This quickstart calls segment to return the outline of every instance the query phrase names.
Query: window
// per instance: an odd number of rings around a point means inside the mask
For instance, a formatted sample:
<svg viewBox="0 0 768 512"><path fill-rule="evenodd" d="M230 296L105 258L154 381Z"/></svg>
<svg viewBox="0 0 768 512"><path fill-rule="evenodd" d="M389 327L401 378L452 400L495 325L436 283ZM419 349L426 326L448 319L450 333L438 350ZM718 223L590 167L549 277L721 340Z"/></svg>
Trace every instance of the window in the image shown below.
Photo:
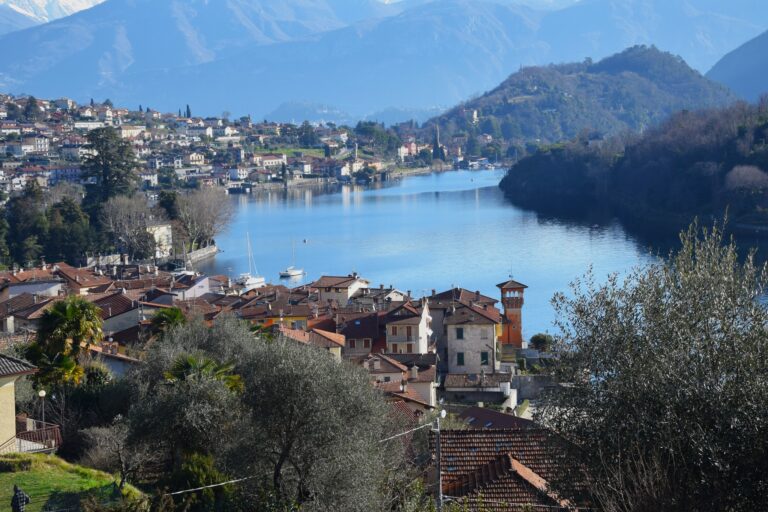
<svg viewBox="0 0 768 512"><path fill-rule="evenodd" d="M482 328L481 331L481 339L483 340L487 340L488 338L488 329L486 328Z"/></svg>
<svg viewBox="0 0 768 512"><path fill-rule="evenodd" d="M407 346L407 353L413 353L413 345L412 343L408 343Z"/></svg>
<svg viewBox="0 0 768 512"><path fill-rule="evenodd" d="M406 332L407 340L409 340L409 341L413 339L412 336L412 328L411 326L407 326L406 328Z"/></svg>
<svg viewBox="0 0 768 512"><path fill-rule="evenodd" d="M389 376L385 376L384 378L384 382L390 382L390 378Z"/></svg>
<svg viewBox="0 0 768 512"><path fill-rule="evenodd" d="M465 363L464 358L464 353L462 352L458 352L457 355L457 366L464 366Z"/></svg>
<svg viewBox="0 0 768 512"><path fill-rule="evenodd" d="M489 354L487 351L483 351L482 353L481 351L481 365L485 366L489 365Z"/></svg>
<svg viewBox="0 0 768 512"><path fill-rule="evenodd" d="M459 340L463 340L464 338L464 328L459 327L457 328L456 329L456 339Z"/></svg>
<svg viewBox="0 0 768 512"><path fill-rule="evenodd" d="M397 336L397 326L392 326L391 332L392 336Z"/></svg>
<svg viewBox="0 0 768 512"><path fill-rule="evenodd" d="M398 345L395 343L393 343L392 346L392 353L398 353Z"/></svg>
<svg viewBox="0 0 768 512"><path fill-rule="evenodd" d="M350 339L349 342L349 348L353 349L356 348L356 340L354 339Z"/></svg>
<svg viewBox="0 0 768 512"><path fill-rule="evenodd" d="M369 339L364 339L363 342L363 347L366 348L371 348L371 340Z"/></svg>

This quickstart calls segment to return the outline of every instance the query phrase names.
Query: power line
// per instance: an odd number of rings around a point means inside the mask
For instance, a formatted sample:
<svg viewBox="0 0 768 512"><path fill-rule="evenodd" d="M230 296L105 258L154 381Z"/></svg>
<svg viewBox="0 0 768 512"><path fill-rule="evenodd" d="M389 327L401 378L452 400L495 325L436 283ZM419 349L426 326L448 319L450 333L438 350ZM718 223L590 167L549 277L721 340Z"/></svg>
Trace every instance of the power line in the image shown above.
<svg viewBox="0 0 768 512"><path fill-rule="evenodd" d="M392 440L396 438L401 437L410 433L433 426L429 423L423 425L402 433L383 439L378 442L383 443L387 441Z"/></svg>
<svg viewBox="0 0 768 512"><path fill-rule="evenodd" d="M225 482L214 484L209 485L196 488L183 490L170 493L167 493L167 495L171 496L194 492L207 489L214 488L237 483L258 478L257 476L244 477L246 478L237 479Z"/></svg>

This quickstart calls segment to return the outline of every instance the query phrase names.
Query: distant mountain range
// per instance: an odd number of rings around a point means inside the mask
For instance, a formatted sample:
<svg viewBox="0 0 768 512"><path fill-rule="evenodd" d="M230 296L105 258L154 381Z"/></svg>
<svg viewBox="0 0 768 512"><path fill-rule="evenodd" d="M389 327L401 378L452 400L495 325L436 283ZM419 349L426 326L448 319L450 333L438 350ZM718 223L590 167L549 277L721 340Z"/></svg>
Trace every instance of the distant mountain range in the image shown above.
<svg viewBox="0 0 768 512"><path fill-rule="evenodd" d="M288 105L306 105L305 110L281 109L293 115L340 112L357 119L395 110L419 118L492 88L520 66L599 59L636 44L651 44L680 55L699 70L706 70L724 54L768 28L768 3L763 0L589 0L560 2L509 0L408 0L386 3L376 0L230 0L221 3L204 0L108 0L102 4L51 23L0 37L0 47L15 49L0 62L0 91L48 96L69 96L81 101L109 98L121 104L173 111L189 103L196 112L265 115Z"/></svg>
<svg viewBox="0 0 768 512"><path fill-rule="evenodd" d="M30 27L38 24L35 20L11 7L6 5L0 4L0 35Z"/></svg>
<svg viewBox="0 0 768 512"><path fill-rule="evenodd" d="M0 0L0 4L5 4L25 14L42 22L46 22L65 17L103 2L105 0Z"/></svg>
<svg viewBox="0 0 768 512"><path fill-rule="evenodd" d="M765 32L727 55L713 67L707 76L711 79L725 84L742 97L750 101L756 101L761 95L768 94L768 32Z"/></svg>
<svg viewBox="0 0 768 512"><path fill-rule="evenodd" d="M512 75L499 86L483 96L469 101L426 123L425 130L438 125L444 141L453 135L474 136L485 134L513 143L536 141L543 144L572 139L586 131L592 139L626 132L641 132L660 123L672 114L681 110L720 107L733 102L736 98L725 86L709 81L679 58L651 47L637 46L596 63L582 63L526 68Z"/></svg>

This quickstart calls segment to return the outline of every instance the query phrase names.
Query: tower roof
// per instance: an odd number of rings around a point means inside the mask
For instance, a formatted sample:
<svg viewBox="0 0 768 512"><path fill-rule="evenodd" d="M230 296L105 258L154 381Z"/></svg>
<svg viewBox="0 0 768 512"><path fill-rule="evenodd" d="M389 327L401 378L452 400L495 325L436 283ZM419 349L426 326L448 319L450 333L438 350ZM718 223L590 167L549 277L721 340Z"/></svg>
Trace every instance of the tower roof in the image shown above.
<svg viewBox="0 0 768 512"><path fill-rule="evenodd" d="M514 280L510 280L503 283L498 284L497 287L501 289L524 289L528 288L528 286L518 282Z"/></svg>

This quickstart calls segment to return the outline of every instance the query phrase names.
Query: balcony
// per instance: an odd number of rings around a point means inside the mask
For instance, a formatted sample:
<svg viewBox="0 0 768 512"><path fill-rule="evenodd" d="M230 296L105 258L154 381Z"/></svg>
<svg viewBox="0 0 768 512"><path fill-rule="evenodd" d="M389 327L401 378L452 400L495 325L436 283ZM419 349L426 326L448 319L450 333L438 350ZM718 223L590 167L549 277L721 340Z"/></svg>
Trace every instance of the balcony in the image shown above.
<svg viewBox="0 0 768 512"><path fill-rule="evenodd" d="M59 425L47 423L22 416L16 416L16 437L0 444L0 455L10 453L54 453L60 446L62 442L62 438Z"/></svg>

